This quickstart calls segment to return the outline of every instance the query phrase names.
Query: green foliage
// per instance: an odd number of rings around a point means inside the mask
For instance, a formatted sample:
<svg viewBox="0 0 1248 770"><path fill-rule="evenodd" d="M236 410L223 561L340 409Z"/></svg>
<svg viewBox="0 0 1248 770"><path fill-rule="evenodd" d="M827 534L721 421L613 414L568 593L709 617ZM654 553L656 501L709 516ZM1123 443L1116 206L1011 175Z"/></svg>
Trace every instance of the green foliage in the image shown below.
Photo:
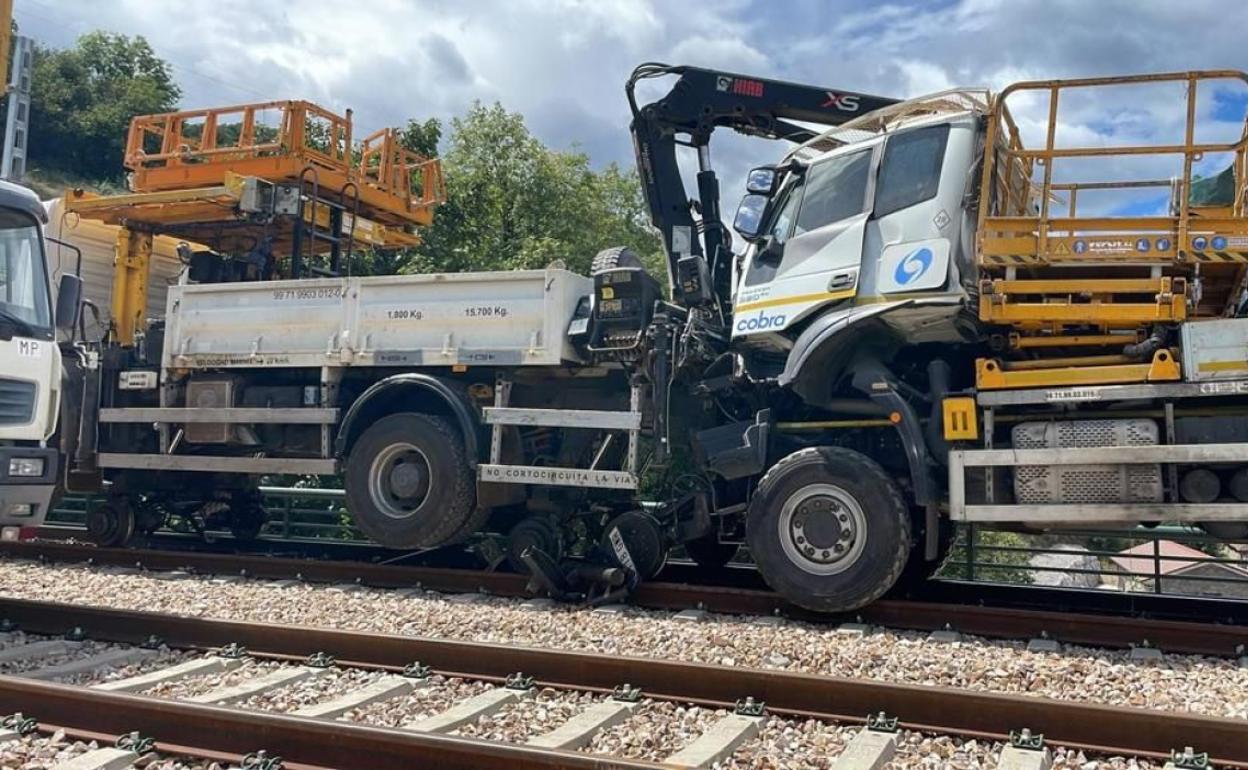
<svg viewBox="0 0 1248 770"><path fill-rule="evenodd" d="M144 38L97 32L84 34L71 49L62 50L36 49L32 77L33 98L31 107L29 153L33 165L95 179L115 179L121 175L126 132L131 116L173 110L181 94L173 79L170 66L158 57Z"/></svg>
<svg viewBox="0 0 1248 770"><path fill-rule="evenodd" d="M422 156L429 158L436 157L438 153L438 148L442 135L442 125L436 118L430 118L422 122L413 119L409 120L407 125L400 133L400 143L406 148Z"/></svg>
<svg viewBox="0 0 1248 770"><path fill-rule="evenodd" d="M637 175L612 165L600 172L593 170L585 153L550 151L531 135L519 114L507 112L501 105L476 105L463 118L454 119L449 147L443 158L449 201L439 209L432 226L423 232L424 242L409 258L404 272L450 272L472 270L539 268L555 260L563 260L570 269L585 272L597 250L624 244L653 259L661 246L645 220ZM435 121L410 122L404 134L405 145L422 154L435 147L442 128Z"/></svg>
<svg viewBox="0 0 1248 770"><path fill-rule="evenodd" d="M637 174L614 165L595 170L584 152L552 152L528 131L522 116L497 105L474 105L467 114L452 121L447 138L438 119L410 120L400 133L403 146L425 157L437 157L445 138L446 152L442 154L448 197L415 250L385 254L363 249L351 266L355 275L538 268L560 259L572 270L586 272L594 255L602 249L622 245L634 248L657 278L666 274L658 236L648 223ZM30 148L31 164L51 176L70 175L77 179L120 180L127 127L132 116L174 110L180 94L167 63L158 58L143 38L95 32L83 36L68 50L37 49L35 56ZM307 126L308 144L328 150L330 140L326 125L313 119ZM238 142L239 124L218 125L218 145L227 146ZM258 125L256 141L271 141L273 128ZM184 130L190 140L198 135L193 123Z"/></svg>
<svg viewBox="0 0 1248 770"><path fill-rule="evenodd" d="M961 527L948 557L938 576L947 578L1022 584L1030 584L1032 580L1031 574L1027 569L1030 553L995 549L1000 548L1025 548L1030 545L1025 537L1017 533L975 530L974 549L968 548L968 528Z"/></svg>

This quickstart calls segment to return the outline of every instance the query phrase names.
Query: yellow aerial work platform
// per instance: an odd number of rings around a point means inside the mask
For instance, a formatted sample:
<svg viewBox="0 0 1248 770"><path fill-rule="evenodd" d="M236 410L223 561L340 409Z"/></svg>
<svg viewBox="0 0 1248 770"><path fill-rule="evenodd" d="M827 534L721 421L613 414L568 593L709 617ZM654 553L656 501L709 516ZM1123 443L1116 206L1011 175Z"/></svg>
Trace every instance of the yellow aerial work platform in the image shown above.
<svg viewBox="0 0 1248 770"><path fill-rule="evenodd" d="M1011 85L991 100L981 177L976 250L979 273L979 318L1003 340L1001 356L977 361L977 384L984 389L1178 380L1182 376L1176 352L1168 347L1139 348L1139 356L1124 356L1121 351L1157 330L1235 314L1248 284L1248 221L1244 201L1248 182L1248 120L1237 137L1227 141L1208 141L1209 131L1196 118L1199 89L1248 85L1246 73L1228 70L1022 83ZM1164 144L1138 144L1116 138L1093 146L1061 140L1059 104L1073 92L1092 93L1112 104L1112 88L1168 85L1186 91L1181 135ZM1169 191L1170 204L1165 215L1120 216L1104 213L1080 214L1080 194L1148 188ZM1214 156L1229 158L1230 195L1226 200L1193 203L1194 164ZM1026 148L1006 102L1013 96L1048 104L1043 147ZM1109 171L1129 173L1132 161L1160 159L1177 160L1180 171L1172 178L1097 179ZM1055 166L1061 165L1065 176L1079 181L1055 181Z"/></svg>
<svg viewBox="0 0 1248 770"><path fill-rule="evenodd" d="M234 255L264 251L264 278L289 278L350 272L350 254L356 244L388 249L419 244L418 228L431 224L436 207L446 199L441 163L403 148L396 129L384 129L353 142L351 111L342 116L305 101L277 101L134 117L130 125L124 154L132 193L98 196L75 190L65 193L65 212L120 226L113 296L114 341L130 345L144 318L143 295L152 235L160 234L202 243L220 253ZM328 268L311 264L327 254Z"/></svg>

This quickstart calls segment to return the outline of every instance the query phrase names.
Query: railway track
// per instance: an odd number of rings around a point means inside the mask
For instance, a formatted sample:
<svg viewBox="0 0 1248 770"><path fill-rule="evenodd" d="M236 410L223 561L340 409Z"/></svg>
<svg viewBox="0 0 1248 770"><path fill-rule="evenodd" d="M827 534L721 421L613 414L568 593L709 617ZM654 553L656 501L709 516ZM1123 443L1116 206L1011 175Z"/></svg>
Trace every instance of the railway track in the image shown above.
<svg viewBox="0 0 1248 770"><path fill-rule="evenodd" d="M1248 625L1248 601L1233 598L1141 592L1048 587L983 581L936 578L897 589L892 597L939 604L967 604L1009 609L1036 609L1070 613L1110 615L1142 619L1194 621L1227 625ZM229 537L208 542L197 536L162 533L128 547L144 550L214 553L220 555L270 557L482 571L478 558L455 548L419 552L390 550L372 542L301 538L288 539L263 537L244 542ZM709 569L690 562L673 558L654 581L757 591L759 603L768 603L791 616L817 618L776 598L751 565L734 563L719 569ZM71 525L46 525L38 530L43 540L85 542L85 528Z"/></svg>
<svg viewBox="0 0 1248 770"><path fill-rule="evenodd" d="M1 649L0 656L28 661L22 676L0 676L0 711L23 713L48 729L96 739L137 733L155 739L152 749L164 755L237 759L261 749L293 766L384 769L422 767L587 767L655 768L653 761L584 752L604 730L623 729L639 712L702 714L694 734L659 761L666 767L703 767L730 760L774 720L795 724L814 719L842 737L844 757L896 749L906 733L973 738L996 756L1012 732L1043 733L1049 744L1098 755L1161 760L1187 745L1207 753L1216 767L1248 768L1248 721L1186 714L755 669L327 629L201 619L154 613L7 599L0 601L0 613L27 633L49 637ZM44 681L90 670L90 660L50 671L37 660L50 649L63 650L68 629L80 629L92 641L118 646L95 656L116 655L157 639L183 656L171 672L168 659L139 674L90 686ZM526 730L513 743L471 736L481 718L550 693L577 695L565 722L546 731ZM374 705L448 682L472 683L469 692L396 727L349 721ZM347 684L317 703L289 703L286 713L258 707L256 699L297 682L333 676ZM198 673L232 670L245 676L207 680L173 698L156 696L164 685ZM898 720L895 725L886 718L864 728L868 715L882 713ZM1037 752L1011 747L1037 762ZM238 656L245 647L253 662ZM676 704L665 712L654 704Z"/></svg>
<svg viewBox="0 0 1248 770"><path fill-rule="evenodd" d="M1010 607L986 606L948 601L887 599L866 607L851 618L833 618L811 614L782 601L777 595L764 589L652 581L642 585L630 600L641 607L676 611L695 608L728 614L782 616L803 620L864 623L896 629L931 631L950 628L962 633L993 638L1016 639L1047 638L1055 642L1124 649L1145 644L1168 652L1228 657L1240 655L1248 648L1248 625L1205 621L1199 622ZM416 586L447 593L482 593L505 597L527 597L526 579L520 575L445 568L370 564L362 562L295 559L256 554L235 554L98 548L88 545L42 542L0 543L0 555L62 563L79 563L156 571L182 570L210 574L334 584L357 584L381 588L407 588Z"/></svg>

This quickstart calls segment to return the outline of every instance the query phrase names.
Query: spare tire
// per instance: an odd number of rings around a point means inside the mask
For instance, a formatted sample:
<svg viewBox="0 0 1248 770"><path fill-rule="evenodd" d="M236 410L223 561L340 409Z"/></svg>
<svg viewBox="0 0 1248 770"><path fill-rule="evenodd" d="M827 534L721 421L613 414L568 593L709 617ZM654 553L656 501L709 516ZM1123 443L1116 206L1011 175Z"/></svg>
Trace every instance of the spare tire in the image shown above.
<svg viewBox="0 0 1248 770"><path fill-rule="evenodd" d="M644 268L642 261L631 248L620 246L602 250L595 255L591 263L590 273L593 274L622 267L629 268Z"/></svg>
<svg viewBox="0 0 1248 770"><path fill-rule="evenodd" d="M463 437L451 423L439 416L414 413L399 413L382 418L365 430L350 450L346 464L345 489L348 508L356 524L369 538L382 545L395 548L430 548L445 544L460 534L473 515L476 506L473 474L469 466Z"/></svg>

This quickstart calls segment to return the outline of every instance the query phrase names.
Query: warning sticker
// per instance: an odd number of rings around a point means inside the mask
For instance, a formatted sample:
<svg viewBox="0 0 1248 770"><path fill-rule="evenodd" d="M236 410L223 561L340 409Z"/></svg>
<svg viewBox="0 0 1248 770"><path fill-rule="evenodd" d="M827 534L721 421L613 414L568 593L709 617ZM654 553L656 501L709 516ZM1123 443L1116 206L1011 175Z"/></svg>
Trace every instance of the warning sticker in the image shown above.
<svg viewBox="0 0 1248 770"><path fill-rule="evenodd" d="M1214 235L1208 238L1208 247L1217 250L1237 250L1248 249L1248 235ZM1195 238L1192 245L1195 247Z"/></svg>
<svg viewBox="0 0 1248 770"><path fill-rule="evenodd" d="M1073 249L1076 254L1117 254L1130 253L1137 250L1137 242L1127 238L1110 238L1084 239L1074 240ZM1146 239L1141 239L1142 243L1147 243Z"/></svg>

